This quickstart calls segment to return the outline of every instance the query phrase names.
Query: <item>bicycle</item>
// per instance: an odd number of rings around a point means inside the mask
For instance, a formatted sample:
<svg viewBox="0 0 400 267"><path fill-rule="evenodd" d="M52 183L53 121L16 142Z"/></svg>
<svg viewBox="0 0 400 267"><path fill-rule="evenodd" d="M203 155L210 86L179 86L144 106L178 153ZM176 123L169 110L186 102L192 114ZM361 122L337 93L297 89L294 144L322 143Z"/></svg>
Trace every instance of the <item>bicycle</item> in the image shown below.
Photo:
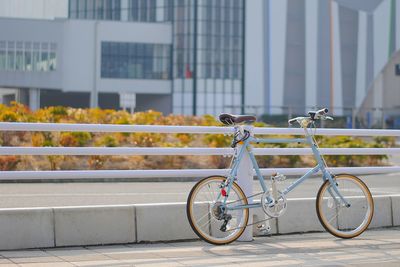
<svg viewBox="0 0 400 267"><path fill-rule="evenodd" d="M358 236L366 230L372 219L374 211L373 199L370 191L364 182L356 176L348 174L342 174L334 175L327 171L327 165L323 157L319 152L319 148L314 136L316 127L314 123L318 120L334 120L328 114L327 108L316 111L310 111L306 117L298 117L288 120L289 125L297 122L304 130L304 138L291 138L287 139L273 138L255 138L246 128L244 124L250 124L256 121L256 116L242 115L221 114L218 119L225 125L234 126L234 135L231 147L235 150L230 166L229 176L211 176L202 179L193 187L188 196L186 210L189 222L193 230L200 238L209 243L219 245L231 243L241 236L247 226L255 224L260 222L253 223L248 225L249 213L250 208L261 208L268 217L266 220L282 216L287 208L286 195L311 176L321 171L323 182L317 194L316 201L316 209L319 220L323 227L334 236L341 238L352 238ZM285 179L284 175L278 174L271 175L271 187L267 187L252 151L251 143L304 143L310 146L317 164L303 175L282 191L277 190L276 183ZM238 167L246 150L249 154L252 164L261 186L263 192L246 197L240 186L236 183ZM253 198L258 195L262 195L260 203L248 203L248 198Z"/></svg>

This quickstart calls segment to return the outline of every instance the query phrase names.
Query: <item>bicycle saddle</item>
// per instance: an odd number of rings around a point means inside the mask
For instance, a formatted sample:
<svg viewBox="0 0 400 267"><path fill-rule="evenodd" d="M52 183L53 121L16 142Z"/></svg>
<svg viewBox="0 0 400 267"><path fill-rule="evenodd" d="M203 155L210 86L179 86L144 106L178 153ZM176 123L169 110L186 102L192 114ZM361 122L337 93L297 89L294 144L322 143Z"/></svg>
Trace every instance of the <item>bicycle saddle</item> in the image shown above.
<svg viewBox="0 0 400 267"><path fill-rule="evenodd" d="M252 123L256 121L256 117L251 115L235 115L224 113L223 113L219 115L219 121L226 125L230 125L242 123Z"/></svg>

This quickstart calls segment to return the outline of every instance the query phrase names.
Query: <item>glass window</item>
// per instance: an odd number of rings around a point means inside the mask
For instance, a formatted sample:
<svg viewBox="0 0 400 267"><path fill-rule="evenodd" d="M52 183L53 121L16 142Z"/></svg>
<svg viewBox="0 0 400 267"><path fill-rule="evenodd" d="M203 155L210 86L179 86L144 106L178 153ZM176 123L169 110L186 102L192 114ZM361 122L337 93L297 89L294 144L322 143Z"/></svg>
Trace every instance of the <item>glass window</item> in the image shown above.
<svg viewBox="0 0 400 267"><path fill-rule="evenodd" d="M7 47L7 70L14 70L15 68L15 42L8 42Z"/></svg>
<svg viewBox="0 0 400 267"><path fill-rule="evenodd" d="M6 42L4 41L0 41L0 70L6 70Z"/></svg>
<svg viewBox="0 0 400 267"><path fill-rule="evenodd" d="M147 19L151 22L155 22L156 20L156 0L148 0L149 18Z"/></svg>
<svg viewBox="0 0 400 267"><path fill-rule="evenodd" d="M25 59L24 63L25 65L24 69L27 71L32 71L32 44L29 42L25 42Z"/></svg>
<svg viewBox="0 0 400 267"><path fill-rule="evenodd" d="M86 18L86 1L79 0L78 2L77 11L77 18L83 19Z"/></svg>
<svg viewBox="0 0 400 267"><path fill-rule="evenodd" d="M104 18L103 14L104 10L104 5L103 0L99 0L95 1L95 19L100 19L100 20Z"/></svg>
<svg viewBox="0 0 400 267"><path fill-rule="evenodd" d="M33 48L32 61L33 71L39 71L40 69L40 43L35 43L33 44Z"/></svg>
<svg viewBox="0 0 400 267"><path fill-rule="evenodd" d="M46 43L42 43L41 46L41 58L40 67L40 71L48 71L48 44Z"/></svg>
<svg viewBox="0 0 400 267"><path fill-rule="evenodd" d="M139 19L139 0L129 0L128 6L129 10L128 14L128 20L131 21L138 21Z"/></svg>
<svg viewBox="0 0 400 267"><path fill-rule="evenodd" d="M114 0L113 3L112 10L113 8L113 15L112 13L113 20L120 20L121 18L121 1L119 0Z"/></svg>
<svg viewBox="0 0 400 267"><path fill-rule="evenodd" d="M170 45L157 45L141 43L129 43L107 42L102 42L101 51L101 78L115 78L138 79L170 79Z"/></svg>
<svg viewBox="0 0 400 267"><path fill-rule="evenodd" d="M147 2L149 0L141 0L140 3L140 16L139 21L148 21L148 20L147 13L148 15Z"/></svg>
<svg viewBox="0 0 400 267"><path fill-rule="evenodd" d="M23 42L17 42L16 44L16 48L15 69L20 71L24 70L24 55L23 46Z"/></svg>
<svg viewBox="0 0 400 267"><path fill-rule="evenodd" d="M105 4L104 8L105 14L105 20L112 20L112 0L105 0Z"/></svg>
<svg viewBox="0 0 400 267"><path fill-rule="evenodd" d="M121 15L122 11L121 0L69 0L69 18L108 20L121 20ZM174 0L122 0L127 2L127 7L128 21L159 22L172 21L175 9L174 4ZM194 10L186 10L189 12Z"/></svg>
<svg viewBox="0 0 400 267"><path fill-rule="evenodd" d="M144 51L145 49L144 44L142 44L138 43L137 46L137 56L139 57L144 56Z"/></svg>
<svg viewBox="0 0 400 267"><path fill-rule="evenodd" d="M78 4L78 0L70 0L69 3L69 18L77 18Z"/></svg>
<svg viewBox="0 0 400 267"><path fill-rule="evenodd" d="M57 45L55 43L51 43L50 45L49 62L49 70L52 71L56 69L57 68L57 64L56 51Z"/></svg>
<svg viewBox="0 0 400 267"><path fill-rule="evenodd" d="M137 44L133 43L129 43L129 56L131 57L135 57L137 56L137 52L136 49L137 51L136 47L137 49Z"/></svg>
<svg viewBox="0 0 400 267"><path fill-rule="evenodd" d="M87 2L86 6L87 10L86 17L89 19L94 19L95 17L95 0L86 0Z"/></svg>

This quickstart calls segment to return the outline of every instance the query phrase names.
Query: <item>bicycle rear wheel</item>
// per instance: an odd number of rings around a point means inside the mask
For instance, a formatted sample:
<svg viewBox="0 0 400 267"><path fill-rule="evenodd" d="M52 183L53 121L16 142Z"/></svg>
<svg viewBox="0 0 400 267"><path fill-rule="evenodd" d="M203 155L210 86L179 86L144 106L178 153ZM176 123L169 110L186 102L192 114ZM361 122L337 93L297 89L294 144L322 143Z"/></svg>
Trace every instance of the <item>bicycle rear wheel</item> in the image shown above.
<svg viewBox="0 0 400 267"><path fill-rule="evenodd" d="M348 174L335 175L334 180L339 191L350 205L348 208L334 192L332 186L328 180L324 182L318 192L316 204L317 214L320 221L324 228L334 236L342 238L352 238L358 236L366 230L372 219L374 211L374 205L372 196L368 188L358 177Z"/></svg>
<svg viewBox="0 0 400 267"><path fill-rule="evenodd" d="M200 180L192 189L188 197L187 204L187 216L190 224L195 233L203 240L212 244L219 245L227 244L236 240L244 231L248 221L249 216L249 212L248 208L242 208L231 210L221 211L225 197L222 196L221 192L222 190L220 186L225 182L226 177L218 176L212 176ZM226 208L249 204L247 198L239 186L234 182L226 200ZM229 219L226 223L222 216L229 216ZM224 221L227 227L224 228Z"/></svg>

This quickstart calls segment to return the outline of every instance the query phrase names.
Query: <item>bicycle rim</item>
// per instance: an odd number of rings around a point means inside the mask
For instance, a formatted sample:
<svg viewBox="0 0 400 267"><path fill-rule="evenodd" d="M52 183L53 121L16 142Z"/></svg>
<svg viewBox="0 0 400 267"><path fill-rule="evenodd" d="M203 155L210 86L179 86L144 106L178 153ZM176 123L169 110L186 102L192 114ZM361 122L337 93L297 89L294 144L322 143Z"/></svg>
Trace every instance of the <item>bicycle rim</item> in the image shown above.
<svg viewBox="0 0 400 267"><path fill-rule="evenodd" d="M193 188L189 195L187 203L187 215L191 226L195 233L202 239L210 243L218 245L227 244L236 240L243 232L247 224L249 215L248 209L229 210L227 213L232 216L227 225L226 231L221 230L224 220L219 219L217 214L218 207L223 202L223 198L220 193L221 191L220 185L224 182L226 178L218 176L212 176L199 181ZM240 205L246 205L248 202L243 192L237 184L233 183L228 197L226 202L228 207L232 207Z"/></svg>
<svg viewBox="0 0 400 267"><path fill-rule="evenodd" d="M329 181L325 181L318 192L316 205L318 218L326 230L335 236L342 238L352 238L359 235L365 231L369 225L372 219L374 208L372 196L367 186L358 178L354 176L346 174L343 174L333 177L339 191L350 205L350 207L346 207L342 200L334 192L332 186Z"/></svg>

